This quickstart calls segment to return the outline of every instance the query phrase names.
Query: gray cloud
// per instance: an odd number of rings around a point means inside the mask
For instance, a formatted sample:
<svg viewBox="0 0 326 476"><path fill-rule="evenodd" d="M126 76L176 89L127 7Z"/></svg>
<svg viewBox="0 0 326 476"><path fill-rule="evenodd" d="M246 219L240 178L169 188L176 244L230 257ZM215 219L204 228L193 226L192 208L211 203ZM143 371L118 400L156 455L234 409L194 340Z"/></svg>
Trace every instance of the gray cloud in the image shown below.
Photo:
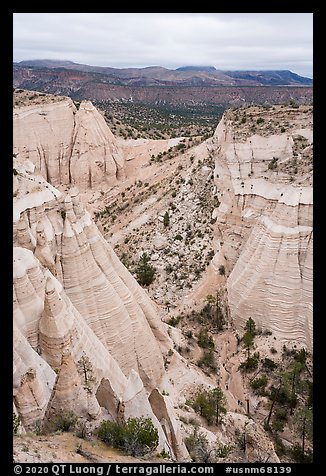
<svg viewBox="0 0 326 476"><path fill-rule="evenodd" d="M312 13L125 13L14 13L14 61L32 59L62 59L94 65L120 67L139 67L158 65L173 68L185 65L213 65L219 69L289 69L299 74L312 77L312 65L313 37Z"/></svg>

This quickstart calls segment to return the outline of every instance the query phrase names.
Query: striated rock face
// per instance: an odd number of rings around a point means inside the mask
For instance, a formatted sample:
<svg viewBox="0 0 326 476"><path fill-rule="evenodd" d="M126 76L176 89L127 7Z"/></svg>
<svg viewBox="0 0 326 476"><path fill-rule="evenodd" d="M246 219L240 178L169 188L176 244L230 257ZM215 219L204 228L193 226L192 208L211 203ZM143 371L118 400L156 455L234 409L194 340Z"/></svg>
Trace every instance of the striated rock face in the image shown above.
<svg viewBox="0 0 326 476"><path fill-rule="evenodd" d="M312 123L310 111L300 109L293 112L293 129L283 133L276 133L266 128L254 135L243 131L230 112L226 115L218 126L211 145L211 151L215 156L215 183L220 205L213 213L217 220L221 243L219 257L228 257L223 263L230 274L227 281L228 296L231 316L237 327L242 328L249 317L253 318L259 326L272 330L275 335L285 341L295 341L312 348L312 255L313 237L312 220L313 202L311 181L312 141ZM262 118L261 122L271 124L277 119L282 120L281 110L276 110L271 117L264 109L252 108L250 116L255 124L258 117ZM306 127L295 129L295 124L300 118ZM301 149L297 147L298 142L305 145Z"/></svg>
<svg viewBox="0 0 326 476"><path fill-rule="evenodd" d="M66 199L63 205L59 202L53 203L53 194L43 196L44 202L34 209L36 224L30 209L23 210L22 198L16 197L14 205L18 224L27 212L30 232L37 240L36 251L42 248L38 255L42 265L57 276L72 304L95 334L118 362L120 367L127 377L132 369L136 370L148 390L154 388L164 372L163 358L159 343L164 347L168 347L168 338L154 306L146 293L121 263L112 249L104 239L88 214L78 202L76 189L72 198ZM41 313L37 316L33 310L26 324L29 339L36 345L38 330L37 323ZM29 283L25 274L26 283L16 291L26 293L26 299L31 301L35 307L34 289L28 290ZM25 172L17 166L20 180L23 186L27 178ZM39 310L43 308L44 293L42 297L38 296ZM14 235L15 245L20 235L17 231ZM55 272L52 270L55 262ZM37 212L42 209L42 214Z"/></svg>
<svg viewBox="0 0 326 476"><path fill-rule="evenodd" d="M96 418L101 412L100 407L94 395L86 389L83 385L81 378L78 373L76 365L69 350L63 353L59 372L47 409L45 417L45 427L49 425L50 427L54 417L60 416L66 413L71 412L80 417L87 417Z"/></svg>
<svg viewBox="0 0 326 476"><path fill-rule="evenodd" d="M89 101L82 102L78 110L71 99L62 97L60 101L36 103L28 100L28 104L14 109L13 126L13 137L14 153L22 159L28 159L35 165L37 173L41 174L48 182L55 186L77 184L82 190L99 185L114 185L117 180L124 177L124 161L123 154L118 147L112 134L103 117Z"/></svg>
<svg viewBox="0 0 326 476"><path fill-rule="evenodd" d="M77 188L71 188L71 195L64 196L39 176L33 174L33 165L14 159L16 190L14 204L14 403L25 430L43 422L44 429L50 429L57 416L72 410L77 416L89 419L101 419L103 409L114 419L122 417L149 416L160 434L160 448L169 449L168 440L148 401L149 392L158 385L165 372L163 355L172 344L151 300L119 260L79 202Z"/></svg>

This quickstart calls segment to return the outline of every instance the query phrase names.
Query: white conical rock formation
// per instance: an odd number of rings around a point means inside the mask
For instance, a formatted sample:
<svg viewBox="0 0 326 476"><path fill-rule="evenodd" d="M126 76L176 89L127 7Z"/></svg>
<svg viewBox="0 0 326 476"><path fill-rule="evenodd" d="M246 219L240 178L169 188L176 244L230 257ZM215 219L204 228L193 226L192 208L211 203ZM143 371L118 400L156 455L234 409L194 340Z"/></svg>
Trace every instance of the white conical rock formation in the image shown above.
<svg viewBox="0 0 326 476"><path fill-rule="evenodd" d="M44 178L54 186L76 184L83 189L102 184L114 185L117 180L124 177L124 159L113 135L106 123L104 118L89 101L82 102L77 110L71 98L63 98L59 101L25 106L14 109L13 124L14 132L13 136L14 152L22 159L28 159L36 166L36 172L41 174Z"/></svg>
<svg viewBox="0 0 326 476"><path fill-rule="evenodd" d="M70 348L71 341L73 337L74 325L74 316L70 313L66 312L67 309L65 303L60 296L55 287L54 283L50 277L46 279L44 308L39 323L39 344L43 358L47 361L52 368L57 369L61 367L62 355L65 350Z"/></svg>
<svg viewBox="0 0 326 476"><path fill-rule="evenodd" d="M16 239L19 246L23 247L32 251L36 250L35 249L36 241L29 228L26 220L26 216L22 216L17 223L16 230Z"/></svg>
<svg viewBox="0 0 326 476"><path fill-rule="evenodd" d="M63 353L60 367L50 400L46 411L44 427L51 429L51 425L57 417L63 416L71 412L78 417L91 418L96 418L100 413L100 408L94 394L92 394L85 388L77 370L76 364L73 359L69 350L67 348Z"/></svg>
<svg viewBox="0 0 326 476"><path fill-rule="evenodd" d="M61 361L63 350L69 346L76 363L84 353L92 365L97 387L105 380L109 382L113 394L107 399L110 403L109 411L115 411L122 396L126 383L126 379L119 366L83 319L65 294L61 284L46 270L42 271L37 261L29 250L14 247L14 322L18 333L26 335L31 345L40 353L41 357L31 349L33 355L43 362L48 362L53 368L57 368ZM17 380L26 372L26 367L17 366ZM29 359L29 366L33 366L33 359ZM113 407L111 401L115 401ZM19 347L17 351L19 356Z"/></svg>
<svg viewBox="0 0 326 476"><path fill-rule="evenodd" d="M164 364L161 350L155 338L154 328L157 333L161 332L161 342L168 341L162 325L145 293L129 274L125 282L121 277L125 270L117 258L115 263L112 258L113 252L101 236L96 226L92 223L87 212L74 224L66 217L61 245L61 261L63 273L63 283L66 293L94 332L108 348L127 376L133 367L138 371L146 387L153 388L157 383L164 371ZM130 288L134 288L136 293L131 292ZM151 325L151 320L157 323Z"/></svg>
<svg viewBox="0 0 326 476"><path fill-rule="evenodd" d="M35 208L32 200L22 201L23 194L18 194L16 198L21 200L16 208L16 223L23 214L28 214L27 231L38 243L39 248L47 247L48 263L40 252L38 260L27 247L14 246L14 317L15 327L14 338L24 343L20 348L16 346L14 382L14 394L18 413L23 415L28 429L43 417L48 407L48 421L64 408L72 408L72 401L78 400L75 410L80 415L96 418L100 415L99 408L104 407L113 418L148 415L153 420L160 434L160 447L170 451L166 437L148 402L148 394L160 381L165 372L162 352L171 347L171 342L156 312L155 306L144 291L121 263L81 205L78 199L78 190L74 187L66 201L60 192L41 195L45 182L30 173L20 163L19 182L36 200ZM92 379L84 382L82 359L86 359ZM53 392L55 374L54 369L61 375L59 387ZM62 366L62 356L68 351L70 361ZM50 271L54 257L58 280ZM35 389L37 396L37 404L31 400L30 396ZM14 237L14 245L26 244L18 241L17 228ZM69 382L67 367L75 378Z"/></svg>

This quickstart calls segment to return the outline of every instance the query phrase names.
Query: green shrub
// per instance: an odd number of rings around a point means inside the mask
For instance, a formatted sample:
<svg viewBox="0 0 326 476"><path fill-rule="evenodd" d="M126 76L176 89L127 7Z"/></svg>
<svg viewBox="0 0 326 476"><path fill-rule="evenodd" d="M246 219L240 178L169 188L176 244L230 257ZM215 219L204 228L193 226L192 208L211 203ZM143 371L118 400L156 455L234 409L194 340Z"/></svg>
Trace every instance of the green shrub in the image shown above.
<svg viewBox="0 0 326 476"><path fill-rule="evenodd" d="M166 273L169 274L174 270L173 266L171 264L167 264L165 268Z"/></svg>
<svg viewBox="0 0 326 476"><path fill-rule="evenodd" d="M80 420L77 425L76 432L76 436L79 438L83 439L87 439L89 431L89 428L86 420Z"/></svg>
<svg viewBox="0 0 326 476"><path fill-rule="evenodd" d="M166 321L168 325L170 325L174 327L176 327L180 321L181 320L181 316L180 315L176 317L172 316L174 317L172 317L167 321Z"/></svg>
<svg viewBox="0 0 326 476"><path fill-rule="evenodd" d="M193 462L201 463L205 463L209 462L212 451L209 444L207 437L195 427L192 434L185 438L185 444Z"/></svg>
<svg viewBox="0 0 326 476"><path fill-rule="evenodd" d="M203 348L209 348L214 349L215 346L214 341L211 335L212 334L209 334L206 328L202 328L199 333L198 336L198 345Z"/></svg>
<svg viewBox="0 0 326 476"><path fill-rule="evenodd" d="M256 369L257 369L259 361L259 356L256 352L254 355L250 357L244 362L240 364L239 369L246 372L251 372Z"/></svg>
<svg viewBox="0 0 326 476"><path fill-rule="evenodd" d="M102 421L98 430L97 431L97 435L99 439L100 439L109 446L112 446L116 448L122 448L124 443L124 426L116 422L107 420L108 421Z"/></svg>
<svg viewBox="0 0 326 476"><path fill-rule="evenodd" d="M290 452L291 456L295 462L302 463L312 463L313 461L313 454L311 450L305 451L304 455L301 447L298 443L292 447Z"/></svg>
<svg viewBox="0 0 326 476"><path fill-rule="evenodd" d="M273 158L270 162L269 161L268 168L269 170L273 170L277 168L277 166L278 158L274 157Z"/></svg>
<svg viewBox="0 0 326 476"><path fill-rule="evenodd" d="M274 434L273 437L275 451L278 456L284 456L286 453L286 449L281 439L278 434Z"/></svg>
<svg viewBox="0 0 326 476"><path fill-rule="evenodd" d="M163 223L165 227L169 226L170 222L170 220L169 215L167 210L164 215Z"/></svg>
<svg viewBox="0 0 326 476"><path fill-rule="evenodd" d="M19 427L20 423L20 417L13 412L13 433L16 435L18 432Z"/></svg>
<svg viewBox="0 0 326 476"><path fill-rule="evenodd" d="M231 446L226 444L225 445L221 445L221 444L216 448L215 452L215 456L218 458L223 458L227 457L230 453L232 449L232 447Z"/></svg>
<svg viewBox="0 0 326 476"><path fill-rule="evenodd" d="M77 416L71 411L66 411L68 412L63 412L63 413L54 417L53 418L49 423L49 427L50 431L55 432L57 431L66 432L73 430L78 420Z"/></svg>
<svg viewBox="0 0 326 476"><path fill-rule="evenodd" d="M260 394L264 393L265 388L268 382L267 376L265 375L264 375L259 378L254 379L250 384L255 393Z"/></svg>
<svg viewBox="0 0 326 476"><path fill-rule="evenodd" d="M272 360L268 358L265 358L263 361L263 367L268 369L271 370L275 370L277 368L277 364Z"/></svg>
<svg viewBox="0 0 326 476"><path fill-rule="evenodd" d="M201 358L197 361L197 365L200 367L205 367L214 371L218 368L217 367L216 361L213 349L205 349Z"/></svg>
<svg viewBox="0 0 326 476"><path fill-rule="evenodd" d="M136 273L138 283L142 285L142 286L146 286L150 285L153 281L156 270L154 267L149 264L150 258L146 253L143 253L139 261L135 271Z"/></svg>
<svg viewBox="0 0 326 476"><path fill-rule="evenodd" d="M158 431L154 426L150 418L139 417L141 418L129 418L125 425L124 440L124 450L129 454L133 456L141 456L147 453L151 452L155 450L159 442Z"/></svg>
<svg viewBox="0 0 326 476"><path fill-rule="evenodd" d="M225 275L225 267L224 265L220 265L219 268L219 274L223 276Z"/></svg>
<svg viewBox="0 0 326 476"><path fill-rule="evenodd" d="M158 459L159 458L166 459L170 459L171 456L170 456L169 452L168 452L163 448L161 452L157 454Z"/></svg>
<svg viewBox="0 0 326 476"><path fill-rule="evenodd" d="M264 119L260 117L261 118L258 118L256 122L258 123L256 124L260 124L264 122Z"/></svg>
<svg viewBox="0 0 326 476"><path fill-rule="evenodd" d="M174 240L182 241L183 239L183 237L179 234L177 234L174 238Z"/></svg>
<svg viewBox="0 0 326 476"><path fill-rule="evenodd" d="M97 433L99 438L107 444L116 448L121 449L131 456L142 456L155 450L159 442L158 431L154 426L150 418L140 417L135 418L129 418L126 422L120 423L107 421L103 421L100 426Z"/></svg>

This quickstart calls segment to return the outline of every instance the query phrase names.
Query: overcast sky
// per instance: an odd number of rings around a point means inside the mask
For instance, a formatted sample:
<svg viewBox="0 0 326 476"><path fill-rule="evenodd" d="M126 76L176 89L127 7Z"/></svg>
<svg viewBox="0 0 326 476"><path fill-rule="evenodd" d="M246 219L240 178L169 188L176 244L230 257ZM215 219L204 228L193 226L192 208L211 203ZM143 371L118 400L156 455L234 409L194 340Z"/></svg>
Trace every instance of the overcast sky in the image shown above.
<svg viewBox="0 0 326 476"><path fill-rule="evenodd" d="M287 69L305 76L312 77L312 66L313 36L312 13L154 13L14 13L13 61L32 59L62 59L92 65L122 67L142 67L156 65L172 68L188 65L212 65L219 69Z"/></svg>

